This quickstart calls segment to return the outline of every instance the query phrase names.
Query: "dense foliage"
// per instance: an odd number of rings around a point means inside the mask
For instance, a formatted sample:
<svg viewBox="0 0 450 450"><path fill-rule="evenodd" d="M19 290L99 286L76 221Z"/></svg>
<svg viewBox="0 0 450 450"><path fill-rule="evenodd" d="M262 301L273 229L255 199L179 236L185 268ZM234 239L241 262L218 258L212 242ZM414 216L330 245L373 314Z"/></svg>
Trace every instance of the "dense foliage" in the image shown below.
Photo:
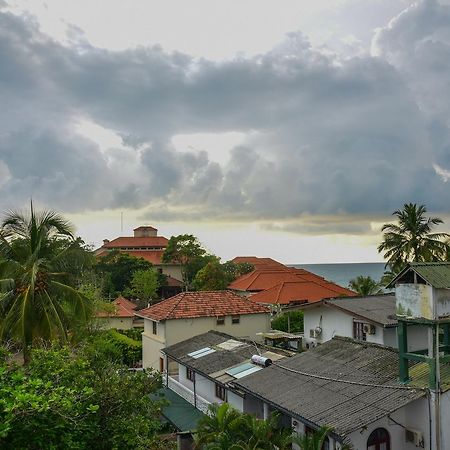
<svg viewBox="0 0 450 450"><path fill-rule="evenodd" d="M92 311L92 303L74 285L74 278L82 270L84 257L76 258L79 249L74 241L72 225L59 215L51 211L36 213L31 203L31 210L29 215L13 212L7 214L1 225L0 232L0 341L12 338L22 342L24 361L28 363L30 347L38 342L56 340L67 341L74 331L89 319Z"/></svg>
<svg viewBox="0 0 450 450"><path fill-rule="evenodd" d="M76 353L67 349L34 350L30 364L25 367L7 365L6 360L0 361L0 448L7 450L26 449L32 450L59 449L145 449L170 448L166 443L160 443L157 434L160 428L159 415L159 405L148 397L158 388L160 380L154 373L143 373L127 372L104 355L86 353L81 349Z"/></svg>
<svg viewBox="0 0 450 450"><path fill-rule="evenodd" d="M291 312L287 312L275 317L271 323L271 328L276 330L293 333L299 333L304 331L303 318L303 311L293 311Z"/></svg>
<svg viewBox="0 0 450 450"><path fill-rule="evenodd" d="M292 438L291 430L279 427L277 415L272 415L269 420L260 420L252 415L242 413L226 403L220 405L213 403L210 407L210 416L205 415L199 423L195 437L196 449L252 450L273 450L277 449L281 450L291 448Z"/></svg>
<svg viewBox="0 0 450 450"><path fill-rule="evenodd" d="M197 290L224 290L233 281L240 276L253 270L253 266L251 264L241 263L236 264L231 261L221 264L219 258L215 258L209 262L202 268L196 274L192 284L193 288Z"/></svg>

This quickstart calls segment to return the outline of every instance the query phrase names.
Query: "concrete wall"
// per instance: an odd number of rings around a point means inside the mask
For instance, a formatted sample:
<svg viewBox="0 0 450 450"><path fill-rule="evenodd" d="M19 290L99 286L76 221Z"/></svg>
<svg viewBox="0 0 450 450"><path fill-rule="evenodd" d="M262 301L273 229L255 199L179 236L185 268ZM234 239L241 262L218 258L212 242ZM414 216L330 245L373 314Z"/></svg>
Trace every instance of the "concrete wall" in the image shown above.
<svg viewBox="0 0 450 450"><path fill-rule="evenodd" d="M332 339L336 335L348 337L353 337L353 320L351 316L335 309L323 306L304 309L304 329L305 339L310 338L310 330L314 329L319 325L322 329L322 334L317 339L318 342L322 343Z"/></svg>
<svg viewBox="0 0 450 450"><path fill-rule="evenodd" d="M203 333L214 330L226 333L238 337L248 337L251 339L260 341L261 339L256 333L270 330L270 314L249 314L247 315L240 315L240 324L232 324L231 316L225 316L225 325L217 325L216 321L216 317L205 317L189 319L185 319L169 320L165 321L166 325L166 338L167 346L177 343Z"/></svg>
<svg viewBox="0 0 450 450"><path fill-rule="evenodd" d="M181 267L180 265L172 264L162 264L158 265L154 264L156 268L161 268L163 273L164 274L172 277L180 281L182 281L182 276Z"/></svg>
<svg viewBox="0 0 450 450"><path fill-rule="evenodd" d="M418 448L413 444L405 442L405 428L412 429L423 432L425 440L425 449L431 450L429 443L428 410L427 399L419 399L409 404L397 411L391 414L392 418L401 425L398 425L387 417L385 417L371 424L365 429L355 431L349 437L354 448L363 450L367 450L367 441L371 433L377 428L385 428L389 433L391 440L391 449L414 450Z"/></svg>
<svg viewBox="0 0 450 450"><path fill-rule="evenodd" d="M220 331L238 337L247 337L254 340L261 340L260 336L256 336L256 332L264 332L270 330L270 314L262 313L264 314L254 314L240 315L240 324L232 324L231 316L225 316L225 325L217 325L215 317L207 317L188 319L180 319L157 322L157 335L153 335L152 320L146 318L144 321L144 331L142 340L143 348L143 368L152 367L159 370L159 358L163 355L159 352L163 348L212 330Z"/></svg>
<svg viewBox="0 0 450 450"><path fill-rule="evenodd" d="M133 328L133 318L107 317L96 317L96 323L100 329L112 329L127 330Z"/></svg>

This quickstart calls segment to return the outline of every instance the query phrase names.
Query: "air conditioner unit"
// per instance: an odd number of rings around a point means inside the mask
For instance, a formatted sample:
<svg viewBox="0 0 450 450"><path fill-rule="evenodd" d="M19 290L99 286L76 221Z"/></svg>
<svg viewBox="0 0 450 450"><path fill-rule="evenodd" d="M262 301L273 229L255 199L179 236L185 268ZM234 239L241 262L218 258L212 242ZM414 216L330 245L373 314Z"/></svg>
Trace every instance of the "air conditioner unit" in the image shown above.
<svg viewBox="0 0 450 450"><path fill-rule="evenodd" d="M314 339L319 337L322 333L322 328L319 326L318 326L313 329L310 329L309 337Z"/></svg>
<svg viewBox="0 0 450 450"><path fill-rule="evenodd" d="M423 433L419 431L410 429L405 429L405 441L411 443L413 443L416 447L420 448L424 448L424 440Z"/></svg>
<svg viewBox="0 0 450 450"><path fill-rule="evenodd" d="M374 335L376 331L376 330L375 326L371 324L365 323L363 326L363 332L366 334L370 335Z"/></svg>

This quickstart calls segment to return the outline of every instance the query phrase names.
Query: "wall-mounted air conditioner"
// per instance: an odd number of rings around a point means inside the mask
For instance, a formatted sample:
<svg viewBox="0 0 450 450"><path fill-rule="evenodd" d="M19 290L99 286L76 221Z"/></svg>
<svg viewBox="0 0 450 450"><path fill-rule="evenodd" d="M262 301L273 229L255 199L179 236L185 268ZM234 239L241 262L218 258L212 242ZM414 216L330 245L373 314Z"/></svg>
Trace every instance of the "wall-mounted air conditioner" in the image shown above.
<svg viewBox="0 0 450 450"><path fill-rule="evenodd" d="M423 433L419 431L411 429L405 429L405 441L413 444L417 447L422 448L424 448L424 440Z"/></svg>
<svg viewBox="0 0 450 450"><path fill-rule="evenodd" d="M370 335L374 335L376 332L376 327L372 324L365 323L363 326L363 332L366 334Z"/></svg>

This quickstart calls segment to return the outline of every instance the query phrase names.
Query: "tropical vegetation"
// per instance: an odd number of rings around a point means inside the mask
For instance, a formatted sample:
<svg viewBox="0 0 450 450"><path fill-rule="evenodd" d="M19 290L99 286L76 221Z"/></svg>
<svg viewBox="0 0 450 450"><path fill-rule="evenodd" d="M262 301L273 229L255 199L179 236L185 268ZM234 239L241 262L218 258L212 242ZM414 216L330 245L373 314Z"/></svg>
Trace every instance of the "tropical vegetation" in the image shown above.
<svg viewBox="0 0 450 450"><path fill-rule="evenodd" d="M414 203L406 203L401 210L394 211L393 214L397 218L397 222L384 224L382 228L383 236L383 240L378 247L378 251L383 254L387 266L394 275L400 271L409 262L421 262L440 261L445 260L450 248L448 242L449 234L442 232L432 232L437 225L443 224L443 220L438 217L430 217L426 215L427 211L425 205L418 205Z"/></svg>
<svg viewBox="0 0 450 450"><path fill-rule="evenodd" d="M163 442L159 435L162 426L159 419L161 402L150 397L160 386L159 376L152 372L130 372L109 358L109 352L95 352L82 346L76 349L60 348L33 349L30 363L26 366L13 365L4 352L0 362L0 448L7 450L26 449L34 450L53 449L138 449L171 449L169 442Z"/></svg>
<svg viewBox="0 0 450 450"><path fill-rule="evenodd" d="M35 212L32 203L29 215L16 212L9 212L1 224L0 231L0 340L15 339L21 343L25 363L29 362L30 351L32 346L44 341L58 340L65 343L75 335L78 328L89 320L92 310L92 303L74 286L74 274L72 270L76 252L74 247L60 243L61 238L70 243L74 242L73 226L61 216L51 211Z"/></svg>
<svg viewBox="0 0 450 450"><path fill-rule="evenodd" d="M357 293L362 296L367 296L377 294L383 291L382 290L380 283L376 281L370 276L365 276L361 275L349 281L349 288Z"/></svg>

